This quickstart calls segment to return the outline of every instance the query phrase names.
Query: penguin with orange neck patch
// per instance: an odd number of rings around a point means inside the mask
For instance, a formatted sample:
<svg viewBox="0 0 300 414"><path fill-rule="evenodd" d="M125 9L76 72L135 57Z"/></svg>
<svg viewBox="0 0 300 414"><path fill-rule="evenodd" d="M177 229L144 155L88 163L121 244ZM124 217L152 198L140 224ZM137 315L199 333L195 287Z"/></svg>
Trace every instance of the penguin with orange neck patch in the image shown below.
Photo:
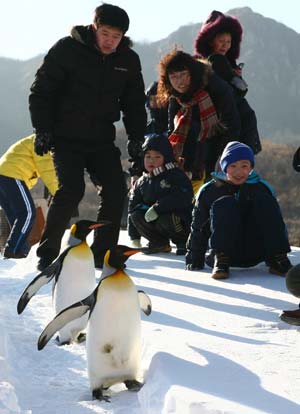
<svg viewBox="0 0 300 414"><path fill-rule="evenodd" d="M98 222L87 220L80 220L71 226L70 232L69 245L57 258L57 259L33 279L31 283L27 286L20 298L17 307L18 314L22 313L30 300L42 286L54 279L52 295L54 310L56 314L67 307L84 297L88 295L95 289L96 281L93 254L85 239L92 230L110 223L106 221ZM59 335L57 339L60 345L68 344L74 341L83 339L84 337L81 333L86 327L88 319L86 315L85 316L69 324L59 331Z"/></svg>
<svg viewBox="0 0 300 414"><path fill-rule="evenodd" d="M38 350L43 349L53 335L64 326L74 319L89 313L89 320L87 328L86 344L89 382L94 399L109 401L109 397L103 395L103 391L114 384L123 382L128 390L137 391L144 385L139 381L141 370L141 321L140 312L141 308L146 315L150 315L152 308L150 298L142 291L137 291L136 286L124 270L124 262L132 255L142 250L132 249L126 246L117 245L113 250L108 250L104 258L103 273L98 285L91 295L62 311L49 323L40 336L38 343Z"/></svg>

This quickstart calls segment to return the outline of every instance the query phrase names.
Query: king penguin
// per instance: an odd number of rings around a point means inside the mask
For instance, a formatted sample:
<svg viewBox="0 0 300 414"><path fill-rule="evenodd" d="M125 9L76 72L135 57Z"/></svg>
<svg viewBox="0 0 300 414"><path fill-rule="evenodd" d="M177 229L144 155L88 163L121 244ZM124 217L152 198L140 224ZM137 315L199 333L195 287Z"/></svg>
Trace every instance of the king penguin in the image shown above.
<svg viewBox="0 0 300 414"><path fill-rule="evenodd" d="M58 256L56 260L33 279L26 288L20 298L17 307L18 314L22 313L30 300L42 286L48 283L54 278L52 293L53 307L56 314L67 307L88 295L95 289L96 281L93 254L86 241L87 235L94 229L109 223L106 221L98 222L87 220L81 220L72 225L70 232L70 237L68 243L68 247ZM88 318L85 314L85 316L72 322L60 330L57 340L60 345L68 344L74 341L84 339L82 332L86 327Z"/></svg>
<svg viewBox="0 0 300 414"><path fill-rule="evenodd" d="M93 397L99 400L111 401L108 396L103 395L103 391L114 384L123 382L128 390L137 391L144 385L139 381L141 371L141 327L140 308L147 315L151 314L152 307L150 298L142 291L137 291L135 284L124 270L126 260L132 255L142 250L140 249L132 249L126 246L118 245L113 250L108 250L104 258L103 274L95 290L91 295L60 312L48 325L41 334L38 341L38 350L43 349L53 335L64 326L74 319L81 317L89 311L89 320L87 328L86 341L88 376Z"/></svg>

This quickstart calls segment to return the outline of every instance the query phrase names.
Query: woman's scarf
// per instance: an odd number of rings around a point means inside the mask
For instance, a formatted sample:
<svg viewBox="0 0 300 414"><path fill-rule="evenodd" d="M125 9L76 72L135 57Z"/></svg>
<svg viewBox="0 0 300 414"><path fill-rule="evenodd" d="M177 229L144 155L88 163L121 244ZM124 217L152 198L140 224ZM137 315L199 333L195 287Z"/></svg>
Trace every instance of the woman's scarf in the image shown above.
<svg viewBox="0 0 300 414"><path fill-rule="evenodd" d="M181 107L174 119L174 129L169 138L170 143L174 146L179 143L183 144L185 143L192 119L192 107L197 104L199 108L201 128L198 141L203 141L213 136L220 125L214 105L208 93L204 90L200 90L196 92L191 100L185 103L181 102L179 98L176 98Z"/></svg>

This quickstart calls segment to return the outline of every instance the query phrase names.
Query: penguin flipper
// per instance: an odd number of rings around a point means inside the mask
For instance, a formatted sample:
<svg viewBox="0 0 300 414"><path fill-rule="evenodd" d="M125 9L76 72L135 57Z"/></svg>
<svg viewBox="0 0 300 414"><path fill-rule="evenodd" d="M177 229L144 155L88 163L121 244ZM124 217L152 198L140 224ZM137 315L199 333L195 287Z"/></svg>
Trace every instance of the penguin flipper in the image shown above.
<svg viewBox="0 0 300 414"><path fill-rule="evenodd" d="M60 330L68 323L82 316L91 309L91 306L94 301L93 298L93 294L92 294L82 301L76 303L68 307L60 312L56 316L45 328L41 334L38 341L38 350L42 350L56 332Z"/></svg>
<svg viewBox="0 0 300 414"><path fill-rule="evenodd" d="M152 305L151 301L149 297L144 291L140 290L138 292L138 296L141 309L148 317L151 313L152 309Z"/></svg>
<svg viewBox="0 0 300 414"><path fill-rule="evenodd" d="M59 271L61 267L61 264L58 260L52 263L34 278L25 289L20 298L17 305L17 310L18 314L21 314L27 305L30 300L37 292L41 287L50 282L53 278Z"/></svg>

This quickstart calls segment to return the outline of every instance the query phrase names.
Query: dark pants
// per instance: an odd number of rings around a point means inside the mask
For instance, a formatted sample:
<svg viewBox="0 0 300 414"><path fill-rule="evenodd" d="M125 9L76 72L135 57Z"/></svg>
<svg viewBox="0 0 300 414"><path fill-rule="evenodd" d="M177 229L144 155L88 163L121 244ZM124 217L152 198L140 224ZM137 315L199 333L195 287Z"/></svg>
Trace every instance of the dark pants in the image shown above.
<svg viewBox="0 0 300 414"><path fill-rule="evenodd" d="M77 207L84 194L85 190L84 172L85 168L91 176L94 183L102 187L99 191L100 201L99 207L97 213L97 220L107 220L111 221L111 225L96 229L94 236L94 241L91 247L94 254L95 259L102 259L107 249L117 244L119 235L120 223L123 207L124 198L126 193L126 188L120 160L120 151L112 144L111 146L91 152L79 151L72 151L72 149L61 149L54 153L54 163L59 183L59 188L52 200L48 213L45 227L40 244L37 250L38 257L49 257L53 259L59 254L61 244L61 240L72 214Z"/></svg>
<svg viewBox="0 0 300 414"><path fill-rule="evenodd" d="M128 214L127 225L128 237L129 235L130 240L136 240L141 238L141 235L135 226L132 221L131 216L132 215Z"/></svg>
<svg viewBox="0 0 300 414"><path fill-rule="evenodd" d="M248 102L245 98L239 98L237 101L237 106L239 113L241 122L241 126L240 141L246 144L251 147L254 153L255 154L259 153L262 149L261 145L258 131L256 115L254 111L250 106Z"/></svg>
<svg viewBox="0 0 300 414"><path fill-rule="evenodd" d="M135 227L140 234L149 241L149 247L156 246L163 246L169 244L170 239L177 245L185 244L189 233L189 227L183 224L180 218L174 214L163 214L159 216L157 220L147 223L144 218L145 210L136 210L131 213L130 217Z"/></svg>
<svg viewBox="0 0 300 414"><path fill-rule="evenodd" d="M214 202L211 208L211 228L210 247L215 250L222 252L229 256L231 265L244 267L256 265L260 262L272 257L277 254L290 252L290 249L286 229L277 201L272 195L266 194L255 195L253 200L242 202L238 201L232 196L225 196L218 199Z"/></svg>
<svg viewBox="0 0 300 414"><path fill-rule="evenodd" d="M24 181L0 175L0 204L5 213L11 229L10 234L6 242L6 249L13 253L27 255L30 249L29 244L27 240L35 219L36 213L35 205L29 190Z"/></svg>

